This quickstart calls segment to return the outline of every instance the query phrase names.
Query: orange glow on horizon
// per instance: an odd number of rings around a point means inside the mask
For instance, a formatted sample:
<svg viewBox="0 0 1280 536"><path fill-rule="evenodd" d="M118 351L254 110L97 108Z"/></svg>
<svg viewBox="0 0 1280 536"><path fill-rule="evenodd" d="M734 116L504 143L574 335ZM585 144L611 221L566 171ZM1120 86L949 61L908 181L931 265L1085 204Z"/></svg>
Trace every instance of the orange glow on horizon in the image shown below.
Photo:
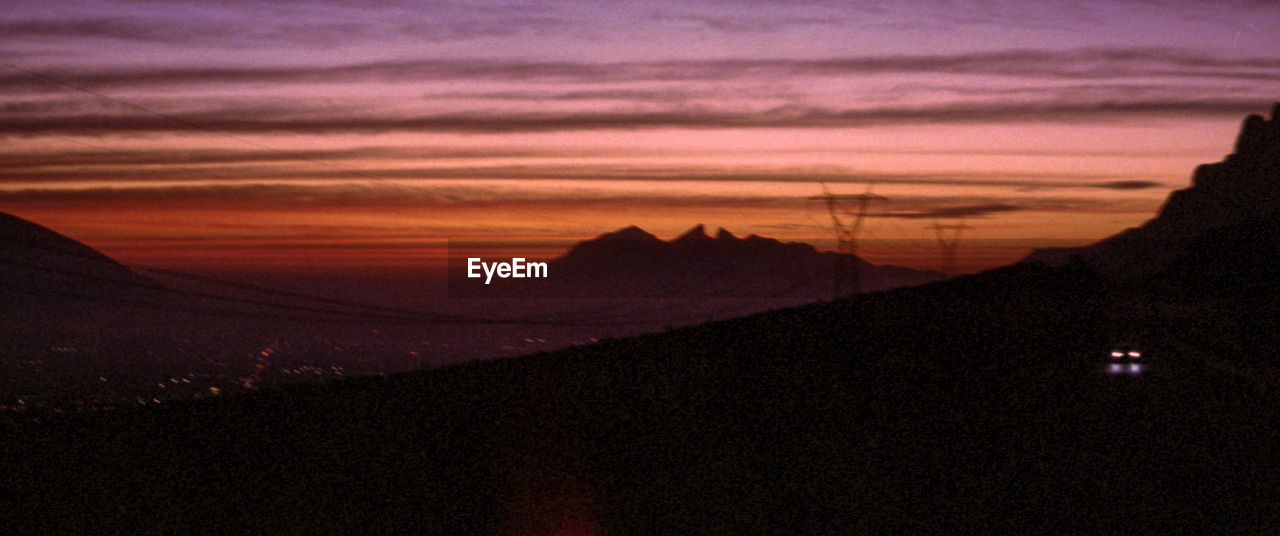
<svg viewBox="0 0 1280 536"><path fill-rule="evenodd" d="M566 249L573 243L634 224L667 240L702 222L711 234L721 227L739 236L756 235L832 248L830 219L822 203L811 200L825 183L836 194L870 190L891 200L876 206L865 222L862 255L874 263L935 270L942 262L930 226L962 221L971 227L962 238L958 263L966 273L1014 262L1035 248L1089 243L1151 219L1171 189L1185 185L1195 162L1217 159L1222 148L1196 147L1167 128L1027 124L824 130L698 130L438 136L433 149L418 157L399 134L364 140L361 156L327 165L284 158L247 167L209 167L210 173L244 177L227 181L211 174L186 175L180 154L171 163L144 167L154 178L123 181L106 177L130 172L131 167L86 165L58 170L86 175L74 180L0 184L0 195L11 196L2 209L42 224L126 261L164 266L275 269L283 266L351 270L357 267L399 269L441 264L443 242L476 238L531 239ZM332 139L300 136L287 146L305 150L309 142L337 150ZM1182 127L1226 131L1234 125L1191 121ZM196 138L223 150L241 150L233 142ZM517 150L500 147L501 142L531 144ZM185 146L171 139L157 148ZM432 152L458 157L431 158Z"/></svg>

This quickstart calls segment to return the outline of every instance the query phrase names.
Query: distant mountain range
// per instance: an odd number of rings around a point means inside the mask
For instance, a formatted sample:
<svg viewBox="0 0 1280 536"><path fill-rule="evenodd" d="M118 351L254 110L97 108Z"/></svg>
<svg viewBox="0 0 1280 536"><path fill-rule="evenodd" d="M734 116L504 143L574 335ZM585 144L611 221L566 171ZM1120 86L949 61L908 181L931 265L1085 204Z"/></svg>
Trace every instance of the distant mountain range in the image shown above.
<svg viewBox="0 0 1280 536"><path fill-rule="evenodd" d="M879 291L933 282L946 278L942 273L888 265L875 265L855 257L842 259L839 254L819 251L804 243L786 243L753 235L741 239L721 228L713 239L701 224L667 242L633 225L577 244L564 256L548 262L552 278L520 287L513 283L489 285L485 295L506 296L534 295L552 297L653 297L831 298L836 265L848 263L856 267L861 292ZM8 214L0 213L0 286L8 289L6 296L18 300L71 298L97 300L162 289L155 281L132 270L88 246L42 226Z"/></svg>
<svg viewBox="0 0 1280 536"><path fill-rule="evenodd" d="M636 226L626 227L577 244L563 256L548 262L549 276L546 281L510 280L486 286L474 280L451 279L451 291L465 287L472 295L499 296L610 297L716 297L749 298L800 297L825 300L832 296L835 271L838 265L853 265L857 272L860 292L871 292L944 280L945 274L890 265L875 265L856 257L818 251L813 246L802 243L787 243L754 235L741 238L722 228L712 238L700 223L673 240L664 241Z"/></svg>
<svg viewBox="0 0 1280 536"><path fill-rule="evenodd" d="M1274 218L1280 211L1280 102L1274 107L1270 121L1259 115L1250 115L1244 121L1233 152L1221 162L1199 166L1194 172L1191 187L1173 192L1157 216L1139 227L1130 229L1091 245L1074 248L1038 249L1024 260L1059 265L1077 256L1102 274L1115 278L1127 279L1151 276L1168 268L1184 249L1193 244L1202 234L1215 228Z"/></svg>

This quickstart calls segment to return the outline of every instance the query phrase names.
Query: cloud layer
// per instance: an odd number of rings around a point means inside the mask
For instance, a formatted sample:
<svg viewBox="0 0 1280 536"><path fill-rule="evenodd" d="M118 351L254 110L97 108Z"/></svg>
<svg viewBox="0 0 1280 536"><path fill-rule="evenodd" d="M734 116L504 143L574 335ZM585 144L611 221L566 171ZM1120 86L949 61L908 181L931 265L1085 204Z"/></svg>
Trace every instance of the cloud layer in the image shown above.
<svg viewBox="0 0 1280 536"><path fill-rule="evenodd" d="M1227 57L1186 50L1086 48L1066 50L1007 50L938 55L899 55L820 59L728 59L616 63L418 59L323 65L194 67L28 68L6 63L0 70L0 94L7 94L0 136L65 135L107 136L124 133L315 134L450 133L523 133L652 129L828 129L945 124L1089 123L1195 117L1235 118L1268 107L1280 85L1280 56Z"/></svg>
<svg viewBox="0 0 1280 536"><path fill-rule="evenodd" d="M894 201L876 212L877 221L921 230L931 220L980 220L985 232L1098 237L1138 223L1156 209L1164 192L1185 181L1196 161L1210 161L1229 149L1231 131L1245 115L1269 110L1280 89L1280 5L1251 0L1206 4L1182 0L1071 2L1065 0L909 2L775 1L575 0L375 0L370 2L89 0L75 5L0 1L0 202L5 210L45 211L123 241L137 228L184 237L184 226L226 229L252 217L252 232L267 238L273 227L332 239L364 229L404 237L424 229L478 229L491 234L531 227L564 237L636 224L681 229L699 220L748 232L815 232L826 214L809 199L820 181L846 192L871 184Z"/></svg>
<svg viewBox="0 0 1280 536"><path fill-rule="evenodd" d="M69 84L97 88L144 87L224 84L291 83L420 82L447 80L480 80L608 83L612 82L785 79L799 77L838 77L895 74L924 74L1016 77L1042 79L1089 80L1165 78L1261 81L1280 81L1280 56L1227 57L1190 50L1166 49L1086 48L1070 50L1026 49L926 55L896 55L817 59L732 59L624 62L510 61L477 58L456 60L426 59L377 61L337 65L188 67L121 67L108 70L60 69L39 69L40 74ZM0 77L0 88L38 87L43 83L24 73L8 73Z"/></svg>

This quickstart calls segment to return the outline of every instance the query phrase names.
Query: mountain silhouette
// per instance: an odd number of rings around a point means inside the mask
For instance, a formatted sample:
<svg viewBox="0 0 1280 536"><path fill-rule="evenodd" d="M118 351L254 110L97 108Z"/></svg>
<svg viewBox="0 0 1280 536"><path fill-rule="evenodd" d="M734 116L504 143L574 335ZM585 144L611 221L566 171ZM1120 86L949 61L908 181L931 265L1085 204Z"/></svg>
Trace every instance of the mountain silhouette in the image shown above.
<svg viewBox="0 0 1280 536"><path fill-rule="evenodd" d="M525 295L591 297L801 297L811 299L829 299L839 254L819 251L805 243L789 243L753 235L741 239L722 227L713 238L700 223L671 241L665 241L633 225L577 244L563 256L548 262L549 279L542 281L507 282L489 286L487 295ZM854 256L859 275L861 292L871 292L944 280L945 274L890 265L875 265Z"/></svg>
<svg viewBox="0 0 1280 536"><path fill-rule="evenodd" d="M1214 228L1269 218L1280 212L1280 103L1276 103L1269 120L1260 115L1250 115L1244 121L1233 152L1221 162L1201 165L1194 172L1191 187L1173 192L1155 218L1136 228L1132 228L1094 244L1076 248L1054 248L1037 250L1023 260L1060 265L1076 255L1102 273L1113 277L1136 278L1153 275L1169 267L1182 250L1194 242L1201 234Z"/></svg>
<svg viewBox="0 0 1280 536"><path fill-rule="evenodd" d="M154 282L88 246L33 222L5 213L0 213L0 284L7 302L27 303L34 300L57 301L68 299L100 299L132 292L138 288L155 286Z"/></svg>

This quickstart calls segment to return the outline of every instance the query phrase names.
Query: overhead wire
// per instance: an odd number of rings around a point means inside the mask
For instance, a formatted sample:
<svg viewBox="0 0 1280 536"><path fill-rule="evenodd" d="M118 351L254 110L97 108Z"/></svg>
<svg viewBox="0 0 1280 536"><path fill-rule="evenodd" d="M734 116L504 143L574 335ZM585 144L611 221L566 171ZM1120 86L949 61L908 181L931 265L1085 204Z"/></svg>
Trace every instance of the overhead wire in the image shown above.
<svg viewBox="0 0 1280 536"><path fill-rule="evenodd" d="M82 279L108 283L166 294L279 309L375 322L421 324L471 324L571 326L622 326L636 324L634 316L622 311L612 318L600 310L582 311L569 311L552 315L515 317L484 317L435 313L417 310L362 303L322 296L241 283L168 269L149 269L168 276L188 279L212 285L341 307L346 309L300 305L165 286L150 280L137 280L47 266L10 259L0 258L0 263ZM52 254L69 256L118 268L129 268L107 257L50 247L44 244L0 236L1 241L42 249ZM105 302L117 300L124 305L149 305L154 308L174 307L184 312L202 311L188 304L160 304L117 297L58 293L59 297L84 299ZM701 318L706 315L699 314L686 317L665 318L666 323ZM311 319L294 316L287 320ZM223 314L229 311L210 310Z"/></svg>
<svg viewBox="0 0 1280 536"><path fill-rule="evenodd" d="M149 286L133 281L121 280L117 283L188 296L315 313L345 315L389 321L402 320L433 322L574 325L614 325L628 323L623 320L607 320L599 309L583 314L590 315L590 319L567 319L560 313L558 319L521 318L493 318L446 315L377 305L361 304L329 297L312 295L233 282L166 269L138 265L137 270L250 292L353 309L358 311L337 311L332 309L226 296L205 292L175 289L158 285ZM246 138L229 134L174 115L166 113L86 87L72 83L1 60L0 65L51 85L86 94L111 103L197 131L216 136L278 155L285 159L305 162L359 177L378 178L361 171L337 166L325 161L301 156ZM0 125L39 135L58 137L76 144L149 162L147 158L55 133L43 132L0 120ZM64 270L45 267L26 266L30 268L45 269L76 277L98 277L91 274L77 274ZM217 176L218 172L205 168L200 168L202 172Z"/></svg>
<svg viewBox="0 0 1280 536"><path fill-rule="evenodd" d="M0 65L53 85L90 95L115 104L192 129L214 135L276 154L289 159L307 162L324 167L367 178L373 177L357 170L345 169L320 160L307 158L238 136L233 136L182 118L162 112L82 86L74 84L0 60ZM215 282L221 286L304 299L333 305L398 314L408 314L417 317L428 315L432 321L446 320L458 322L481 323L498 321L493 319L456 317L427 314L423 312L344 302L330 298L307 295L221 281ZM0 123L9 128L41 135L51 135L81 145L95 148L145 161L146 159L65 136L37 131L7 122ZM191 291L184 291L189 295L247 303L293 308L297 306L221 296ZM149 266L141 269L170 276L214 283L213 278L182 273L172 270L159 270ZM171 292L180 292L174 289L166 289ZM132 282L117 281L128 285Z"/></svg>

